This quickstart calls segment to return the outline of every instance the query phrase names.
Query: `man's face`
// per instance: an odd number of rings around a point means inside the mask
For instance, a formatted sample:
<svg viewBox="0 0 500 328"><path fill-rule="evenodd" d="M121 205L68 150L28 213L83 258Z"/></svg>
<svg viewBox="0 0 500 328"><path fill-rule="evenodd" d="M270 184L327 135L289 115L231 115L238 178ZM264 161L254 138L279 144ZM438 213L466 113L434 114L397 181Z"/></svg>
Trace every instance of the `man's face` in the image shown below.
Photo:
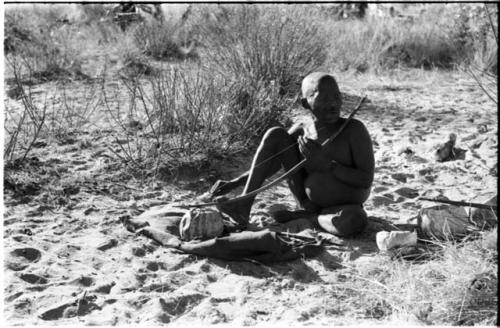
<svg viewBox="0 0 500 328"><path fill-rule="evenodd" d="M303 107L310 109L314 116L319 120L324 122L333 123L339 119L340 115L340 106L341 102L340 97L340 93L334 79L330 75L316 73L312 73L303 80L302 87L302 94L303 98L301 99Z"/></svg>

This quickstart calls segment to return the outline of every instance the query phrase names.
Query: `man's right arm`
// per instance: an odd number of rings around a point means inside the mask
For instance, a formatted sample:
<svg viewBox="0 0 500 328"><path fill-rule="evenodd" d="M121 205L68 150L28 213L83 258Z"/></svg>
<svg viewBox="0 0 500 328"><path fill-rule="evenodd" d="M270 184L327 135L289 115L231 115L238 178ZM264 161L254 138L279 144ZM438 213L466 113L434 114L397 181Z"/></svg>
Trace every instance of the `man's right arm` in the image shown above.
<svg viewBox="0 0 500 328"><path fill-rule="evenodd" d="M304 123L300 122L293 124L292 127L288 130L288 134L291 135L294 140L297 140L299 136L303 136L304 134Z"/></svg>

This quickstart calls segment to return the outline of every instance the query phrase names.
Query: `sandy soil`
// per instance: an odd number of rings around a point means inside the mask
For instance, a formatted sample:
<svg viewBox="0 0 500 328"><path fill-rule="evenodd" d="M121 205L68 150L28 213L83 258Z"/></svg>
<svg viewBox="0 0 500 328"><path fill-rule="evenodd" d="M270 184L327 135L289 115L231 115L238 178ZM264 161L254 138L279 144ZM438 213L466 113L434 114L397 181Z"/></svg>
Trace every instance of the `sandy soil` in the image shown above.
<svg viewBox="0 0 500 328"><path fill-rule="evenodd" d="M354 277L349 274L369 262L373 264L384 258L376 249L375 235L384 220L394 223L406 223L424 206L433 205L415 200L417 196L433 197L442 195L455 200L483 200L496 193L497 169L497 109L471 80L464 74L411 71L390 77L378 77L363 75L337 75L341 89L346 94L345 109L353 108L359 96L367 94L369 101L356 116L367 125L374 141L376 170L372 194L365 207L370 217L370 224L366 232L357 237L343 240L346 249L330 247L319 257L266 266L247 262L230 262L176 253L126 230L120 222L120 216L128 214L137 215L153 207L180 201L191 201L208 188L209 182L195 178L174 182L158 182L150 186L140 187L139 183L120 183L123 179L108 147L117 148L116 141L106 132L67 136L66 142L40 144L33 153L39 160L26 165L28 170L37 170L42 180L25 186L22 197L7 189L4 200L4 294L6 323L16 325L59 325L64 324L107 325L172 323L176 325L228 323L237 325L268 324L347 324L374 322L371 316L356 309L344 307L335 294L335 287ZM253 212L252 221L267 227L273 223L268 215L273 204L281 204L293 210L295 204L284 183L259 196ZM467 149L465 159L441 163L434 161L435 146L446 141L450 132L458 134L457 147ZM245 159L239 159L226 173L232 177L244 168ZM37 183L53 185L38 192ZM15 100L8 99L5 106L15 106Z"/></svg>

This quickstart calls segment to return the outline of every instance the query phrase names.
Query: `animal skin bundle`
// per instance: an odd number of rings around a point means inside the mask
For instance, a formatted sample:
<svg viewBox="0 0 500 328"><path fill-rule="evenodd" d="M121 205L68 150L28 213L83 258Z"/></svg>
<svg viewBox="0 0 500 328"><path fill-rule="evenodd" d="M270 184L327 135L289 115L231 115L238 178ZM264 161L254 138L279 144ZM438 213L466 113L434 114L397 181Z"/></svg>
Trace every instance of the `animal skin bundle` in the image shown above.
<svg viewBox="0 0 500 328"><path fill-rule="evenodd" d="M186 214L182 217L179 228L180 236L182 240L188 241L196 239L203 240L210 239L222 235L224 225L222 216L219 211L211 208L205 208L203 209L192 209L186 212Z"/></svg>

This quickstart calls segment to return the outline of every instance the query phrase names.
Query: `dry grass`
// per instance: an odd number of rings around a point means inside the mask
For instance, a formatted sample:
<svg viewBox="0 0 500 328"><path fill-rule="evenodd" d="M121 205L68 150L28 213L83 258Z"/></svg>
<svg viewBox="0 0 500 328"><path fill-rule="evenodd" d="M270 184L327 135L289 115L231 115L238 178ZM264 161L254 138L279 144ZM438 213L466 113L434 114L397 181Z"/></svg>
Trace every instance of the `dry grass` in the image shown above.
<svg viewBox="0 0 500 328"><path fill-rule="evenodd" d="M495 325L497 313L497 250L483 246L483 241L496 235L496 230L484 233L484 237L475 241L453 242L435 242L427 251L428 260L417 262L403 260L392 260L387 257L379 256L351 268L350 272L345 279L329 291L331 298L340 302L328 302L323 310L327 313L344 313L358 319L374 319L385 323L404 322L421 323L437 325L469 325L474 324Z"/></svg>
<svg viewBox="0 0 500 328"><path fill-rule="evenodd" d="M142 50L142 53L157 60L171 60L192 58L196 58L196 53L194 49L194 44L182 38L181 25L165 20L161 22L153 20L136 26L133 30L134 41L138 49Z"/></svg>
<svg viewBox="0 0 500 328"><path fill-rule="evenodd" d="M301 7L294 6L285 8L271 5L253 6L222 6L219 11L214 11L211 16L205 12L201 15L193 15L199 24L195 29L199 40L203 47L202 54L202 61L209 69L234 79L249 81L254 83L275 81L284 93L293 93L297 91L297 84L301 78L322 65L326 57L325 36L319 30L317 25L306 18L301 12Z"/></svg>
<svg viewBox="0 0 500 328"><path fill-rule="evenodd" d="M468 65L472 63L487 70L492 69L496 62L497 44L495 43L494 30L498 30L498 26L493 30L489 28L489 21L487 17L488 7L466 7L457 5L448 7L442 6L431 6L418 17L386 17L382 18L368 17L364 20L334 21L322 18L323 28L330 37L329 54L328 64L341 70L353 69L363 72L369 69L380 70L387 70L398 66L403 67L431 68L435 67L449 69L459 65ZM491 6L492 22L496 22L497 10Z"/></svg>
<svg viewBox="0 0 500 328"><path fill-rule="evenodd" d="M20 82L17 71L15 76L16 85L15 88L19 92L19 96L23 110L20 112L5 111L6 119L4 126L5 135L4 146L4 163L7 167L26 160L40 136L44 128L47 117L48 106L46 98L42 105L36 103L33 98L30 89L24 88Z"/></svg>
<svg viewBox="0 0 500 328"><path fill-rule="evenodd" d="M147 172L154 172L154 178L159 173L170 173L178 168L186 165L206 168L213 158L226 154L245 151L270 127L282 123L284 107L292 104L279 96L277 88L249 88L243 83L232 83L220 75L209 74L200 67L189 65L164 67L147 77L123 79L120 88L126 90L128 107L116 102L120 91L102 88L107 112L119 134L118 139L124 140L121 154L115 154L136 169Z"/></svg>
<svg viewBox="0 0 500 328"><path fill-rule="evenodd" d="M81 70L82 60L81 54L84 50L85 44L81 35L77 27L63 23L55 23L51 24L41 20L34 27L31 15L21 15L16 13L6 15L6 33L7 39L4 46L10 60L10 62L16 61L18 65L22 65L30 74L27 78L34 81L43 82L67 78L83 78L85 77Z"/></svg>

